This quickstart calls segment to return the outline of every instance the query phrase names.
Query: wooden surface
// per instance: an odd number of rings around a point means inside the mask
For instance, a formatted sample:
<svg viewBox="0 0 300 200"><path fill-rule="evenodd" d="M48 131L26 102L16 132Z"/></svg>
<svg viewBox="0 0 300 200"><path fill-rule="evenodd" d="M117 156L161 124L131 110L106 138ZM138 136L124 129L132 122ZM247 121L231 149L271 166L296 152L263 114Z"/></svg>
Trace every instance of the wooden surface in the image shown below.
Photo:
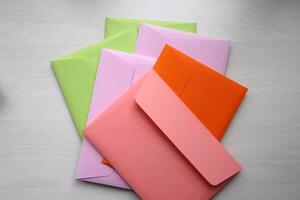
<svg viewBox="0 0 300 200"><path fill-rule="evenodd" d="M146 1L132 0L92 0L86 1L72 0L29 0L25 1L1 0L0 5L0 182L0 199L23 199L27 200L38 199L103 199L107 200L118 199L137 199L136 195L131 192L98 185L79 182L73 179L79 152L80 142L50 66L50 60L95 41L99 40L103 37L104 21L105 16L126 17L133 17L198 21L198 32L232 40L232 52L227 75L249 87L249 92L222 142L243 166L243 172L214 199L239 199L247 200L258 199L291 199L300 200L300 0L278 0L252 1L230 0L226 1L210 0L203 1L195 0L176 1L172 0L150 0Z"/></svg>

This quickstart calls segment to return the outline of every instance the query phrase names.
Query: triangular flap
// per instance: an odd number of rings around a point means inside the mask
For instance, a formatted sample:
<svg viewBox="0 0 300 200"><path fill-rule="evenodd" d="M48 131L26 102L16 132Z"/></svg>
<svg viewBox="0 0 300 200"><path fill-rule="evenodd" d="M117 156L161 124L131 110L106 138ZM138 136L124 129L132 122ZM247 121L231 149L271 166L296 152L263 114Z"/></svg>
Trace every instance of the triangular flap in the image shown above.
<svg viewBox="0 0 300 200"><path fill-rule="evenodd" d="M121 51L132 53L134 52L135 48L137 34L136 31L132 30L133 29L129 29L125 31L108 38L103 40L104 42L101 49L104 48L106 48Z"/></svg>
<svg viewBox="0 0 300 200"><path fill-rule="evenodd" d="M96 150L89 142L88 140L84 139L83 140L80 155L77 167L76 178L76 179L97 178L102 177L109 176L114 173L114 170L106 165L105 165L101 163L102 157Z"/></svg>
<svg viewBox="0 0 300 200"><path fill-rule="evenodd" d="M184 104L159 76L156 72L151 71L137 93L135 99L137 103L152 120L161 130L166 137L171 141L178 150L211 185L217 185L221 183L236 174L241 170L240 166L216 139L212 135L206 128L189 110Z"/></svg>
<svg viewBox="0 0 300 200"><path fill-rule="evenodd" d="M122 61L127 62L133 65L136 64L146 64L153 63L157 60L155 58L141 55L138 55L130 53L108 49L103 49L102 51L102 55L104 51L113 55L118 58L124 60Z"/></svg>
<svg viewBox="0 0 300 200"><path fill-rule="evenodd" d="M189 32L182 31L180 30L172 29L168 27L163 27L155 25L143 23L141 26L141 27L145 26L149 28L149 29L153 29L153 31L156 31L168 37L179 39L190 38L194 38L198 36L197 34Z"/></svg>
<svg viewBox="0 0 300 200"><path fill-rule="evenodd" d="M112 35L111 33L112 33L111 29L115 28L119 28L115 30L118 31L119 30L125 29L128 27L130 27L138 31L139 26L143 23L145 23L163 27L167 27L183 31L190 32L196 32L197 30L197 26L196 22L182 22L178 21L158 20L138 19L118 18L112 18L108 17L110 18L106 18L106 28L108 28L109 29L107 34L105 34L105 37L108 37Z"/></svg>
<svg viewBox="0 0 300 200"><path fill-rule="evenodd" d="M103 49L101 56L100 63L100 67L98 70L97 75L94 86L94 90L91 102L89 115L88 119L88 123L94 119L98 115L101 113L125 91L130 88L133 77L134 71L134 67L132 63L130 63L128 59L125 59L119 56L119 54L114 51L106 50L108 49Z"/></svg>
<svg viewBox="0 0 300 200"><path fill-rule="evenodd" d="M131 30L129 30L116 34L113 36L103 40L79 49L68 54L60 57L51 62L61 61L60 60L80 59L84 59L89 63L92 68L96 69L98 64L100 52L101 52L102 48L106 48L123 51L130 52L134 52L136 40L136 32ZM120 42L122 42L122 45L120 45Z"/></svg>
<svg viewBox="0 0 300 200"><path fill-rule="evenodd" d="M129 80L130 80L128 86L129 87L142 77L147 71L151 69L156 61L156 59L151 57L144 56L128 53L107 49L103 49L102 52L101 57L101 61L100 66L108 65L110 66L112 73L110 74L118 76L113 78L113 82L117 85L124 85L125 80L124 79L129 76L129 71L131 71L131 76ZM99 77L100 81L107 78L107 74L106 77L101 77L104 75L100 72ZM96 87L100 84L97 83L95 87ZM123 82L119 84L119 80ZM115 92L110 92L110 94L114 93ZM110 77L109 74L108 77ZM98 81L98 76L97 79Z"/></svg>
<svg viewBox="0 0 300 200"><path fill-rule="evenodd" d="M144 24L140 26L139 32L137 40L137 44L135 53L141 55L143 55L153 57L158 57L165 44L167 44L171 42L171 37L158 31L154 29L150 26Z"/></svg>
<svg viewBox="0 0 300 200"><path fill-rule="evenodd" d="M90 99L91 93L92 93L93 85L95 74L88 62L83 59L68 59L64 60L59 60L52 62L52 66L57 79L61 88L67 105L69 109L78 132L82 139L82 130L85 126L86 121L87 117Z"/></svg>
<svg viewBox="0 0 300 200"><path fill-rule="evenodd" d="M129 25L116 18L106 17L105 22L105 31L104 38L108 38L120 33L121 32L125 31L131 28Z"/></svg>
<svg viewBox="0 0 300 200"><path fill-rule="evenodd" d="M104 48L102 51L100 57L101 61L100 64L102 67L102 61L105 60L105 63L109 63L109 65L117 65L121 67L124 66L125 63L127 67L128 66L132 66L130 65L134 64L129 58L128 60L128 55L132 55L131 54L123 52L113 50ZM131 67L130 67L130 68L134 69Z"/></svg>
<svg viewBox="0 0 300 200"><path fill-rule="evenodd" d="M197 31L197 24L194 22L187 22L169 21L151 20L141 20L140 23L140 25L145 24L153 25L155 26L168 28L180 31L182 31L194 33Z"/></svg>
<svg viewBox="0 0 300 200"><path fill-rule="evenodd" d="M61 64L64 60L81 59L82 59L88 63L89 67L92 67L94 70L96 67L98 62L99 56L100 51L103 44L103 41L99 42L98 42L79 49L68 54L60 57L52 61L52 63L61 62ZM69 62L68 60L67 62ZM85 65L87 65L86 63Z"/></svg>

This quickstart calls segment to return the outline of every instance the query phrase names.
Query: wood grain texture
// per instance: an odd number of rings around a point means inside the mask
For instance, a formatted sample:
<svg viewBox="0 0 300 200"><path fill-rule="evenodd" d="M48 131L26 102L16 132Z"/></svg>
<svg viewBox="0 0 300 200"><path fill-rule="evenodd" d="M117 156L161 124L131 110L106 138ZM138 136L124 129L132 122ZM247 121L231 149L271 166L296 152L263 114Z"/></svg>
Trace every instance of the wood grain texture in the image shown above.
<svg viewBox="0 0 300 200"><path fill-rule="evenodd" d="M26 0L0 0L0 184L0 199L87 199L138 199L133 192L80 182L74 180L75 169L79 152L80 142L50 66L50 60L95 41L103 37L104 20L105 16L126 17L134 17L198 21L198 32L232 40L232 52L227 75L249 87L249 93L231 125L223 142L226 147L243 166L243 171L232 183L217 195L215 199L241 199L245 200L260 199L300 199L300 55L300 0L294 0L250 0L246 1L234 0L223 1L211 0L168 0L164 1L156 0L147 1L131 0L93 0L85 1L73 0Z"/></svg>

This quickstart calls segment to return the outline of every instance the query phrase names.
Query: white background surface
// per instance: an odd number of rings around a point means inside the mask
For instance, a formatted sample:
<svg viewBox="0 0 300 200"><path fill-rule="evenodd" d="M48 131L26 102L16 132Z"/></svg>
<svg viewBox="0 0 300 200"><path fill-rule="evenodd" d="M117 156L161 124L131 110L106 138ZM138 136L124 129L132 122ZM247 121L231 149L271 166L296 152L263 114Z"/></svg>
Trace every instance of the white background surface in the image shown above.
<svg viewBox="0 0 300 200"><path fill-rule="evenodd" d="M204 1L194 0L177 1L171 0L162 1L158 0L89 0L83 1L59 0L29 1L1 0L0 7L0 199L81 199L105 199L137 199L136 195L131 192L98 185L79 182L73 179L79 152L80 143L50 65L50 60L93 42L100 40L103 36L105 16L198 21L198 33L222 37L232 40L232 52L227 75L249 87L249 92L226 134L223 143L243 166L241 174L214 199L243 199L247 200L258 199L300 199L300 19L300 0L282 0L250 1L232 0L226 1L208 0Z"/></svg>

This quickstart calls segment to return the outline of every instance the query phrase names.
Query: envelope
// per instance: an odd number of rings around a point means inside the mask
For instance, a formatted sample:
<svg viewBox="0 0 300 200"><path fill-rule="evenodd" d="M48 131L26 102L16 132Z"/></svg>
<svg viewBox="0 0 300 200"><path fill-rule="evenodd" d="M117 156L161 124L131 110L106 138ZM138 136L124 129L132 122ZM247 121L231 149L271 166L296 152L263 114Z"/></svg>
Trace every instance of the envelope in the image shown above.
<svg viewBox="0 0 300 200"><path fill-rule="evenodd" d="M154 57L158 57L164 46L168 44L190 56L202 63L213 68L219 73L224 74L226 70L228 62L230 51L230 41L201 35L197 34L191 33L175 30L170 29L147 24L141 24L138 36L136 50L136 54L140 54L146 56Z"/></svg>
<svg viewBox="0 0 300 200"><path fill-rule="evenodd" d="M168 45L167 44L155 65L154 70L167 82L169 86L180 98L184 103L197 117L215 137L216 139L221 140L243 99L248 89L241 85L220 74L203 64L198 62L190 57Z"/></svg>
<svg viewBox="0 0 300 200"><path fill-rule="evenodd" d="M120 174L142 199L208 199L221 189L241 170L240 166L199 119L202 113L191 112L190 105L197 106L204 102L193 101L199 98L193 94L198 94L204 98L209 94L217 99L212 102L206 102L208 111L216 102L220 101L232 108L232 103L228 103L229 99L240 103L247 90L246 88L220 74L171 47L166 46L154 67L148 74L137 82L91 123L84 131L86 137L98 151L103 154ZM174 81L176 76L178 81ZM194 93L189 93L193 89ZM216 109L212 109L212 114Z"/></svg>
<svg viewBox="0 0 300 200"><path fill-rule="evenodd" d="M134 83L151 68L152 68L156 60L153 58L105 49L102 49L100 63L101 68L98 69L93 94L91 100L90 109L88 119L88 123L92 121L96 116L105 110ZM88 141L84 137L81 149L81 151L77 167L76 178L82 181L86 181L103 184L127 189L131 188L127 184L118 174L114 169L100 162L103 158Z"/></svg>
<svg viewBox="0 0 300 200"><path fill-rule="evenodd" d="M83 138L82 131L86 124L88 113L90 100L93 89L94 81L98 65L99 57L102 48L106 48L128 52L134 52L136 43L137 33L137 29L139 25L144 20L130 20L122 19L115 20L107 17L106 22L107 26L106 33L107 38L102 41L88 46L69 54L56 59L51 63L55 74L60 86L78 133L81 139ZM190 31L196 31L196 23L158 21L154 21L153 23L166 26L170 24L174 28Z"/></svg>
<svg viewBox="0 0 300 200"><path fill-rule="evenodd" d="M137 33L139 28L141 22L145 23L169 28L183 31L196 33L197 31L196 23L192 22L173 21L159 20L136 19L117 18L107 17L105 23L105 29L104 38L107 38L128 29L128 28L132 28L136 30Z"/></svg>

